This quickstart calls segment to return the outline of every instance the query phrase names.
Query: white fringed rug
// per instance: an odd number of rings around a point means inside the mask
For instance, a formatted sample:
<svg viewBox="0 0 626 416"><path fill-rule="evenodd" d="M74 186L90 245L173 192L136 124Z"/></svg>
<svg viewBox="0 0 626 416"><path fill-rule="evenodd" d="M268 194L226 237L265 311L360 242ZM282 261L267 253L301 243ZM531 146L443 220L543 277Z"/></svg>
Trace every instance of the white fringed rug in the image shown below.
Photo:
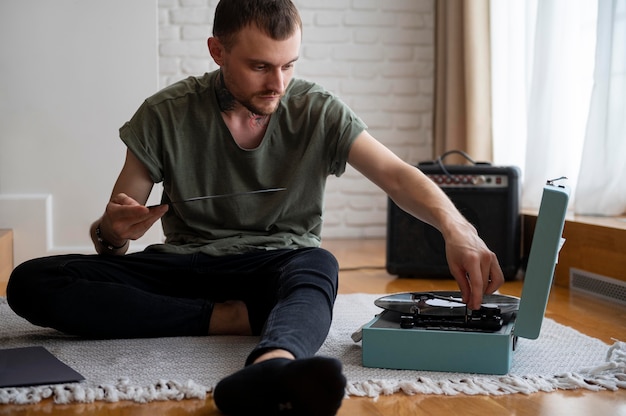
<svg viewBox="0 0 626 416"><path fill-rule="evenodd" d="M38 387L0 389L0 404L15 403L35 403L50 396L58 403L131 400L139 402L193 398L203 399L220 379L242 367L248 353L256 342L255 337L190 337L122 340L85 340L67 336L53 330L33 326L15 315L8 306L4 298L0 298L0 348L43 346L61 360L83 375L87 381L73 384ZM541 336L536 340L519 339L510 374L501 376L375 369L361 367L361 345L352 341L351 334L381 311L372 302L381 295L353 294L339 296L336 303L332 328L327 340L318 354L338 358L343 362L348 384L347 395L374 397L399 392L410 394L469 394L498 395L581 388L594 390L626 388L626 343L617 342L611 346L548 319L544 320ZM422 353L416 345L416 353Z"/></svg>

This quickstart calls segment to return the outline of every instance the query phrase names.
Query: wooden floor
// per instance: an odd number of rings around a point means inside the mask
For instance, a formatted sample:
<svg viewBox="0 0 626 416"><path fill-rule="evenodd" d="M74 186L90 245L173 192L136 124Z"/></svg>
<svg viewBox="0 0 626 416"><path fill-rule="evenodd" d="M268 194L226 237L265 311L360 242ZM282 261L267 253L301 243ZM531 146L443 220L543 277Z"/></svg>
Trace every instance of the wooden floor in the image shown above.
<svg viewBox="0 0 626 416"><path fill-rule="evenodd" d="M453 396L421 395L409 396L402 394L381 397L376 401L366 398L351 398L344 400L338 416L473 415L481 416L496 415L536 416L541 415L626 415L626 389L615 391L591 392L585 390L563 391L527 395L519 394L500 396ZM338 257L342 268L340 275L340 293L389 293L405 291L446 290L456 290L455 282L445 280L399 279L386 273L384 269L385 253L383 240L329 240L323 245ZM598 301L593 298L571 293L566 288L554 287L551 294L546 315L556 321L610 344L616 339L626 341L626 307ZM0 406L0 415L45 415L56 414L71 415L144 416L161 415L174 416L189 415L220 416L210 396L205 400L187 400L179 402L150 403L142 405L128 402L67 405L55 405L48 400L36 405L22 406ZM506 282L500 293L519 296L521 292L521 282Z"/></svg>

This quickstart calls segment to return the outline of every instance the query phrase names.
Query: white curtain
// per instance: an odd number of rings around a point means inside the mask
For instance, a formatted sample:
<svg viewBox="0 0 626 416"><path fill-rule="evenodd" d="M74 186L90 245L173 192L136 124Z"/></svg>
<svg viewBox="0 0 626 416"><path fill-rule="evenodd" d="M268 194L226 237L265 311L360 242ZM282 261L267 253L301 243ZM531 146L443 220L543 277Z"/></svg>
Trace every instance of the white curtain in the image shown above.
<svg viewBox="0 0 626 416"><path fill-rule="evenodd" d="M567 175L573 190L577 186L592 88L596 31L597 0L539 0L511 1L491 0L491 13L492 68L494 163L501 165L515 165L522 168L523 178L522 206L530 208L538 208L543 186L547 180Z"/></svg>
<svg viewBox="0 0 626 416"><path fill-rule="evenodd" d="M611 215L619 215L626 212L626 0L599 0L595 65L593 90L584 146L575 206L576 212L582 214Z"/></svg>

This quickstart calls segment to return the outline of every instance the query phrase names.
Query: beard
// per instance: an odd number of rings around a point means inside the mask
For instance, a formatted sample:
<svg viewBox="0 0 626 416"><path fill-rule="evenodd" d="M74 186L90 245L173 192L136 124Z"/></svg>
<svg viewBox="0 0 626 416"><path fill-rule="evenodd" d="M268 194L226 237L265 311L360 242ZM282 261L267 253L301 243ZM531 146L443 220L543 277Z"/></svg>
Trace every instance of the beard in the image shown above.
<svg viewBox="0 0 626 416"><path fill-rule="evenodd" d="M233 110L238 103L249 111L254 114L262 116L268 116L274 113L278 107L279 102L283 95L269 90L245 95L231 89L226 85L236 85L231 80L222 70L216 81L216 90L221 110L226 111ZM272 99L267 97L273 97Z"/></svg>
<svg viewBox="0 0 626 416"><path fill-rule="evenodd" d="M254 114L262 116L268 116L274 113L278 107L282 95L275 94L273 91L268 91L254 94L250 97L245 99L239 99L233 96L237 102L238 102L249 111ZM265 97L271 97L276 97L271 101ZM262 101L258 105L254 101Z"/></svg>

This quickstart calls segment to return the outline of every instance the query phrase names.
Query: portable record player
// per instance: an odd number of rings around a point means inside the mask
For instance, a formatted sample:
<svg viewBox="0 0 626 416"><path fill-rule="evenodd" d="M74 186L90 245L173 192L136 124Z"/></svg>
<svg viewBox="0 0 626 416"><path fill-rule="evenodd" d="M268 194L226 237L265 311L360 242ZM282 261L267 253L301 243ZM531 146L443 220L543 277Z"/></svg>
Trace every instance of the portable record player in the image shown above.
<svg viewBox="0 0 626 416"><path fill-rule="evenodd" d="M507 374L510 368L517 337L536 339L539 335L546 308L559 251L563 243L562 234L570 191L568 187L549 181L544 189L532 243L522 291L520 298L502 295L485 295L481 310L469 311L461 300L460 292L448 291L419 292L394 294L380 298L374 303L385 310L362 327L362 363L366 367L493 374Z"/></svg>

